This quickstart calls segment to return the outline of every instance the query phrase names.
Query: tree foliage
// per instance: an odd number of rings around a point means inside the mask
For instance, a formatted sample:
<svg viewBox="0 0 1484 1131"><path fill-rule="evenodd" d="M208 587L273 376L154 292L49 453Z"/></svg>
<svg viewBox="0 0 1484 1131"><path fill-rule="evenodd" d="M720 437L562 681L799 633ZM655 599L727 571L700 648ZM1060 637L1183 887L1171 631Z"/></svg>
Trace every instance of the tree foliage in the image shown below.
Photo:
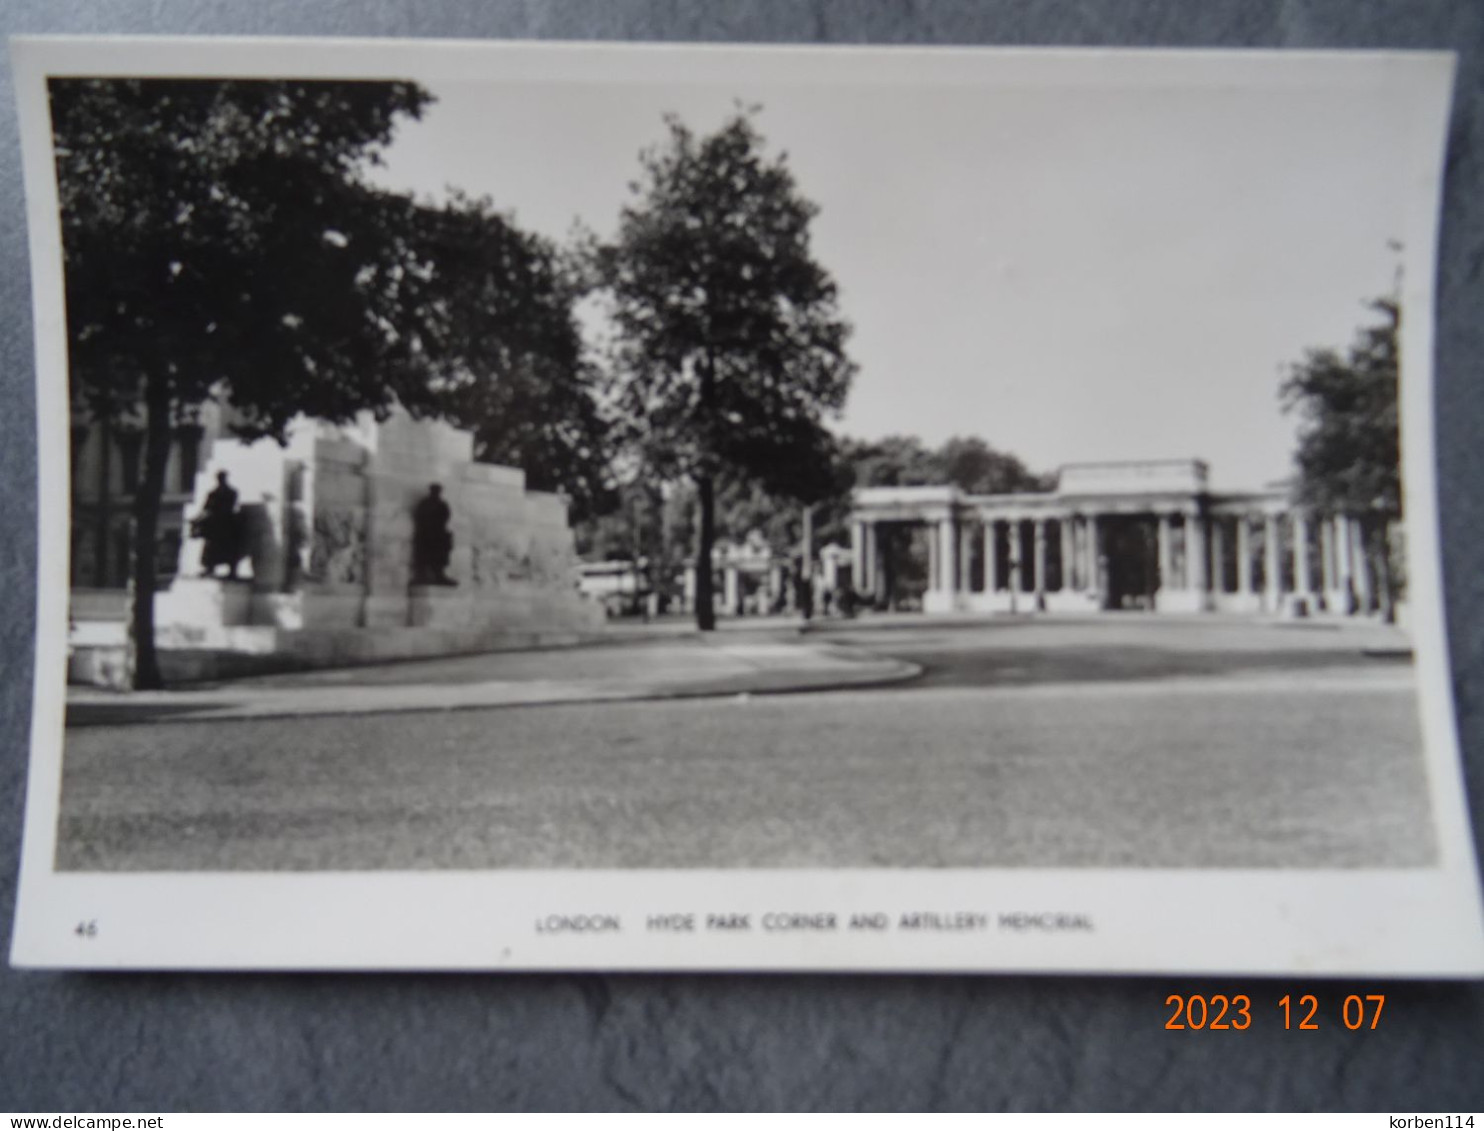
<svg viewBox="0 0 1484 1131"><path fill-rule="evenodd" d="M549 240L520 230L487 201L454 197L445 209L423 211L423 241L438 269L436 281L443 302L460 313L457 337L443 344L444 353L459 359L469 378L449 398L449 415L474 433L477 459L521 467L531 488L566 494L574 522L611 509L617 502L608 455L608 422L596 399L601 375L586 354L573 311L588 284L582 274Z"/></svg>
<svg viewBox="0 0 1484 1131"><path fill-rule="evenodd" d="M993 449L980 437L951 437L938 451L937 457L943 468L944 480L954 484L969 494L993 494L1044 491L1054 488L1054 476L1030 472L1018 457Z"/></svg>
<svg viewBox="0 0 1484 1131"><path fill-rule="evenodd" d="M1381 320L1360 329L1348 350L1312 349L1301 362L1292 365L1279 390L1284 410L1299 415L1295 500L1321 513L1349 515L1360 522L1369 566L1379 581L1383 615L1391 619L1399 586L1393 527L1402 516L1399 392L1399 355L1400 305L1394 298L1375 300L1371 305Z"/></svg>
<svg viewBox="0 0 1484 1131"><path fill-rule="evenodd" d="M822 419L842 408L854 370L844 348L850 330L838 311L836 284L812 255L808 228L818 209L801 196L784 158L768 159L750 115L739 112L712 135L700 139L672 116L667 145L641 154L643 176L633 187L637 199L622 210L617 238L599 256L617 333L614 358L622 436L642 467L663 479L690 478L696 485L700 518L696 549L698 625L712 628L710 556L714 540L715 492L720 476L729 474L756 483L771 494L810 502L829 494L837 480L834 450Z"/></svg>
<svg viewBox="0 0 1484 1131"><path fill-rule="evenodd" d="M358 172L388 142L397 119L419 115L428 95L407 83L53 79L49 86L64 253L70 372L74 401L102 419L143 410L145 467L135 492L131 632L135 687L159 686L153 613L158 515L172 429L209 395L222 395L237 409L246 432L278 436L299 411L343 420L363 408L385 408L399 392L417 409L431 395L424 335L401 315L428 271L412 252L406 224L412 204L368 191Z"/></svg>
<svg viewBox="0 0 1484 1131"><path fill-rule="evenodd" d="M222 389L249 429L278 435L298 411L340 420L403 395L413 408L428 405L427 345L437 328L409 329L401 316L428 275L408 230L416 209L409 200L372 192L358 173L390 139L396 120L419 115L429 97L410 83L53 79L51 97L65 258L71 373L79 396L101 416L142 403L147 382L162 389L174 406L193 404Z"/></svg>
<svg viewBox="0 0 1484 1131"><path fill-rule="evenodd" d="M495 215L486 202L458 200L440 209L370 186L362 174L388 144L398 123L417 118L431 99L419 86L401 82L149 79L53 79L50 88L64 254L73 401L101 419L144 411L144 471L135 496L133 643L136 687L159 685L153 626L156 527L172 428L210 396L232 405L235 429L247 438L276 437L300 414L341 422L367 410L382 416L398 403L415 415L452 413L481 430L478 443L489 457L534 461L533 483L571 487L555 470L563 443L585 443L545 423L569 412L578 433L593 425L568 292L552 249Z"/></svg>
<svg viewBox="0 0 1484 1131"><path fill-rule="evenodd" d="M1297 456L1299 501L1318 509L1338 513L1370 513L1398 518L1401 514L1400 445L1398 397L1398 336L1401 312L1396 302L1387 298L1371 304L1383 320L1361 329L1345 354L1329 349L1310 350L1303 361L1292 366L1280 390L1285 411L1300 415Z"/></svg>
<svg viewBox="0 0 1484 1131"><path fill-rule="evenodd" d="M1048 490L1053 486L1050 477L1031 473L1017 456L996 450L978 436L954 436L936 449L928 448L915 436L891 435L875 441L855 441L847 444L845 457L854 469L854 479L858 486L899 486L952 484L969 494L993 494Z"/></svg>

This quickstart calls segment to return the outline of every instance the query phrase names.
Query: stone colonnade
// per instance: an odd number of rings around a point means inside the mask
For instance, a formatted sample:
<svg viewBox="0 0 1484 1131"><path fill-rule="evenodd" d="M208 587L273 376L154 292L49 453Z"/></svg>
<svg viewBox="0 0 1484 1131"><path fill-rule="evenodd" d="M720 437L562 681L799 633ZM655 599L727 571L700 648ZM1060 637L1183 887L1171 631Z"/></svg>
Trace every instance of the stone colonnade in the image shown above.
<svg viewBox="0 0 1484 1131"><path fill-rule="evenodd" d="M923 604L926 611L987 609L1069 611L1141 606L1165 612L1236 611L1256 612L1311 611L1350 613L1374 608L1377 596L1359 521L1347 516L1320 516L1266 500L1258 504L1224 501L1100 509L1088 506L1035 510L963 505L878 517L858 509L850 526L854 589L877 604L887 603L881 525L903 522L927 529L928 579Z"/></svg>
<svg viewBox="0 0 1484 1131"><path fill-rule="evenodd" d="M1299 509L1267 509L1258 513L1227 507L1214 509L1208 520L1212 544L1211 590L1216 607L1255 611L1281 611L1287 601L1302 600L1310 608L1346 614L1371 611L1379 602L1378 581L1368 557L1363 524L1351 515L1316 515Z"/></svg>

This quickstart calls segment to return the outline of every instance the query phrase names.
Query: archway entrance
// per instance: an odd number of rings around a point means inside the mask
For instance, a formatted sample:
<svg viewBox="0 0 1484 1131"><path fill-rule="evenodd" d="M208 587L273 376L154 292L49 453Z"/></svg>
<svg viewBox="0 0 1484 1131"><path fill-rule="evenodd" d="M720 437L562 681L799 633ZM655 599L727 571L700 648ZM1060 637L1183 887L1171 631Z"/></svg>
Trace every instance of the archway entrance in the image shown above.
<svg viewBox="0 0 1484 1131"><path fill-rule="evenodd" d="M881 574L877 597L878 608L905 611L921 611L924 593L930 587L928 578L930 554L927 540L937 534L933 528L921 522L882 522L876 526Z"/></svg>
<svg viewBox="0 0 1484 1131"><path fill-rule="evenodd" d="M1107 516L1101 521L1104 527L1103 550L1107 565L1107 582L1104 607L1109 610L1154 609L1155 594L1159 586L1158 561L1158 534L1157 519L1148 515Z"/></svg>

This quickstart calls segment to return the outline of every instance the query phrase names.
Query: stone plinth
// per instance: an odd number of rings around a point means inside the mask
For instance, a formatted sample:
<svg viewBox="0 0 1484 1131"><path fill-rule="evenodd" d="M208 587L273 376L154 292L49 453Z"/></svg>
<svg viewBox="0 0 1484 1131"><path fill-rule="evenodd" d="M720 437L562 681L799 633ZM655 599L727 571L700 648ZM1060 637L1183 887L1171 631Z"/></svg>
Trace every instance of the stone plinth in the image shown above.
<svg viewBox="0 0 1484 1131"><path fill-rule="evenodd" d="M178 577L166 591L155 595L156 640L160 647L201 647L211 634L222 628L252 624L253 581L249 580L234 580L194 577Z"/></svg>
<svg viewBox="0 0 1484 1131"><path fill-rule="evenodd" d="M1198 613L1207 611L1210 596L1202 591L1191 589L1160 589L1155 595L1155 611L1163 613Z"/></svg>

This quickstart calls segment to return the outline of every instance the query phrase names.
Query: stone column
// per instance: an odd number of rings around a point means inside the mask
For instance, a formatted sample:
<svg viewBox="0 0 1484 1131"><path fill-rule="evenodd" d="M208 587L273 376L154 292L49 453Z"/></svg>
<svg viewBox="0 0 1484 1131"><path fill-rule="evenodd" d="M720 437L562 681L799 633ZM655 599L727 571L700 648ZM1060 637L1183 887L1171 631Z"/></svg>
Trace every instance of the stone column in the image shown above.
<svg viewBox="0 0 1484 1131"><path fill-rule="evenodd" d="M1237 517L1236 528L1237 565L1238 569L1237 586L1238 593L1245 595L1253 592L1252 560L1251 551L1251 527L1250 516L1242 514Z"/></svg>
<svg viewBox="0 0 1484 1131"><path fill-rule="evenodd" d="M1198 605L1203 610L1207 607L1204 595L1207 589L1207 578L1204 521L1198 511L1192 510L1186 513L1188 575L1190 587L1200 596Z"/></svg>
<svg viewBox="0 0 1484 1131"><path fill-rule="evenodd" d="M1159 514L1157 530L1158 550L1158 578L1157 591L1168 591L1173 589L1173 572L1171 518L1168 514Z"/></svg>
<svg viewBox="0 0 1484 1131"><path fill-rule="evenodd" d="M958 569L957 590L966 593L972 592L972 549L973 541L970 527L966 521L963 529L957 537L958 553Z"/></svg>
<svg viewBox="0 0 1484 1131"><path fill-rule="evenodd" d="M864 528L864 560L861 566L862 581L861 586L864 592L874 596L879 582L877 529L874 523L865 523Z"/></svg>
<svg viewBox="0 0 1484 1131"><path fill-rule="evenodd" d="M866 545L865 524L859 521L851 522L852 588L858 593L866 590Z"/></svg>
<svg viewBox="0 0 1484 1131"><path fill-rule="evenodd" d="M928 527L928 564L927 579L929 591L942 591L942 563L944 555L942 543L944 539L941 523Z"/></svg>
<svg viewBox="0 0 1484 1131"><path fill-rule="evenodd" d="M1008 519L1007 524L1007 551L1009 575L1007 582L1007 587L1011 596L1011 611L1015 611L1017 595L1023 590L1023 573L1021 566L1023 558L1022 533L1019 519Z"/></svg>
<svg viewBox="0 0 1484 1131"><path fill-rule="evenodd" d="M984 521L983 535L985 570L985 593L994 593L998 586L997 535L998 522L992 519Z"/></svg>
<svg viewBox="0 0 1484 1131"><path fill-rule="evenodd" d="M1332 543L1336 566L1335 571L1336 587L1340 595L1340 611L1348 614L1353 611L1350 606L1350 599L1353 593L1350 553L1351 547L1348 518L1340 514L1333 519L1334 532L1332 538Z"/></svg>
<svg viewBox="0 0 1484 1131"><path fill-rule="evenodd" d="M951 515L939 521L940 541L939 567L941 575L939 588L950 596L956 593L958 589L956 570L958 554L957 543L957 531L955 521Z"/></svg>
<svg viewBox="0 0 1484 1131"><path fill-rule="evenodd" d="M1059 592L1073 592L1073 573L1075 557L1073 518L1069 515L1058 518L1060 535L1061 555L1061 572Z"/></svg>
<svg viewBox="0 0 1484 1131"><path fill-rule="evenodd" d="M1033 523L1035 590L1038 608L1044 610L1046 586L1045 580L1046 568L1046 542L1045 519L1037 518Z"/></svg>
<svg viewBox="0 0 1484 1131"><path fill-rule="evenodd" d="M886 591L886 565L881 554L881 540L874 521L870 528L871 564L871 592L875 600L886 601L890 596Z"/></svg>
<svg viewBox="0 0 1484 1131"><path fill-rule="evenodd" d="M1365 550L1364 531L1360 520L1352 520L1350 523L1353 566L1359 610L1363 612L1369 612L1372 604L1372 590L1370 566Z"/></svg>
<svg viewBox="0 0 1484 1131"><path fill-rule="evenodd" d="M1224 568L1225 548L1225 539L1224 522L1220 516L1213 515L1211 519L1211 588L1214 593L1221 594L1225 592L1225 572Z"/></svg>
<svg viewBox="0 0 1484 1131"><path fill-rule="evenodd" d="M1019 543L1020 591L1025 594L1034 594L1034 587L1028 574L1034 569L1035 560L1034 533L1034 522L1030 533L1029 546L1027 542L1027 533L1024 520L1016 522L1017 538ZM1026 562L1030 562L1028 570Z"/></svg>
<svg viewBox="0 0 1484 1131"><path fill-rule="evenodd" d="M1085 592L1101 593L1100 558L1100 536L1098 515L1092 514L1086 517L1086 544L1084 548L1084 560L1083 587Z"/></svg>
<svg viewBox="0 0 1484 1131"><path fill-rule="evenodd" d="M1333 525L1328 517L1319 518L1321 591L1327 598L1337 587L1337 573L1333 542Z"/></svg>
<svg viewBox="0 0 1484 1131"><path fill-rule="evenodd" d="M1295 591L1300 597L1308 598L1312 596L1313 590L1310 568L1309 547L1310 525L1307 513L1296 511L1291 514L1294 548L1294 569Z"/></svg>
<svg viewBox="0 0 1484 1131"><path fill-rule="evenodd" d="M739 592L739 581L738 572L735 567L727 567L724 571L724 599L726 607L724 611L728 615L735 615L737 611Z"/></svg>
<svg viewBox="0 0 1484 1131"><path fill-rule="evenodd" d="M1281 561L1278 518L1276 514L1269 513L1265 519L1265 557L1264 564L1266 601L1269 612L1278 612L1282 595Z"/></svg>

